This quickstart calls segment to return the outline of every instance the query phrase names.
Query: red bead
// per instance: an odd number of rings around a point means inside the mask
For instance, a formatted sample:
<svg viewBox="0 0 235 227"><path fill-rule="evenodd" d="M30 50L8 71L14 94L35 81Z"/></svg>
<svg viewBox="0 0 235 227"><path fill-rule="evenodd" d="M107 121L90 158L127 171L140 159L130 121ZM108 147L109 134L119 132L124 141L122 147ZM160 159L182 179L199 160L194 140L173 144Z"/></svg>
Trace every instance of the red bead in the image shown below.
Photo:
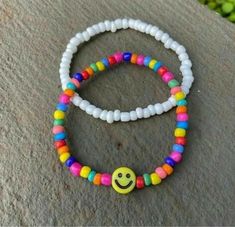
<svg viewBox="0 0 235 227"><path fill-rule="evenodd" d="M84 71L81 72L83 79L86 80L89 78L89 73L88 72L84 70Z"/></svg>
<svg viewBox="0 0 235 227"><path fill-rule="evenodd" d="M140 189L144 188L144 184L145 186L144 182L144 178L141 176L137 176L136 181L136 188Z"/></svg>
<svg viewBox="0 0 235 227"><path fill-rule="evenodd" d="M186 145L186 138L184 137L176 137L175 139L175 143L177 144L184 145L182 146Z"/></svg>
<svg viewBox="0 0 235 227"><path fill-rule="evenodd" d="M55 141L54 144L55 148L57 149L61 147L66 145L66 141L64 140L57 140L59 141Z"/></svg>
<svg viewBox="0 0 235 227"><path fill-rule="evenodd" d="M117 63L115 57L111 56L109 56L108 59L110 65L116 64Z"/></svg>
<svg viewBox="0 0 235 227"><path fill-rule="evenodd" d="M167 71L168 73L168 68L165 66L163 66L159 68L157 72L160 76L164 76L162 75L166 73Z"/></svg>

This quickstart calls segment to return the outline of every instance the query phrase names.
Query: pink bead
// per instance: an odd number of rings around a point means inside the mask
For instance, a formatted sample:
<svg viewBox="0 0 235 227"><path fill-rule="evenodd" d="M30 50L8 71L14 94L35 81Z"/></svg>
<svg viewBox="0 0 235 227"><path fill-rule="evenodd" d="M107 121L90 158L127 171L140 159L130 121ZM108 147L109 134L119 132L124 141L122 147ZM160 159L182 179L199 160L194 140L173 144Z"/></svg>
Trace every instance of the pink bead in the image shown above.
<svg viewBox="0 0 235 227"><path fill-rule="evenodd" d="M70 97L65 94L61 94L59 98L59 102L66 104L69 104L70 100Z"/></svg>
<svg viewBox="0 0 235 227"><path fill-rule="evenodd" d="M60 125L55 125L57 126L54 126L52 130L53 134L56 134L64 131L64 127Z"/></svg>
<svg viewBox="0 0 235 227"><path fill-rule="evenodd" d="M171 151L170 157L177 163L181 161L182 160L182 156L181 153L173 151L172 153Z"/></svg>
<svg viewBox="0 0 235 227"><path fill-rule="evenodd" d="M155 169L155 173L159 175L158 176L162 179L163 179L167 177L167 174L162 167L158 167Z"/></svg>
<svg viewBox="0 0 235 227"><path fill-rule="evenodd" d="M171 88L171 95L174 95L178 92L182 91L181 87L177 86L178 87Z"/></svg>
<svg viewBox="0 0 235 227"><path fill-rule="evenodd" d="M137 64L139 65L143 65L144 64L144 60L145 56L143 55L138 55L137 60Z"/></svg>
<svg viewBox="0 0 235 227"><path fill-rule="evenodd" d="M80 82L78 81L74 78L71 79L71 80L74 85L78 88L80 88Z"/></svg>
<svg viewBox="0 0 235 227"><path fill-rule="evenodd" d="M82 168L82 165L77 162L76 162L72 164L69 169L70 169L70 172L75 176L80 176L80 172Z"/></svg>
<svg viewBox="0 0 235 227"><path fill-rule="evenodd" d="M117 52L113 55L114 57L117 62L118 63L122 62L123 56L122 52Z"/></svg>
<svg viewBox="0 0 235 227"><path fill-rule="evenodd" d="M180 113L178 114L177 115L177 121L187 121L188 119L188 114L186 113Z"/></svg>
<svg viewBox="0 0 235 227"><path fill-rule="evenodd" d="M174 79L174 76L171 72L167 72L163 74L162 79L165 83L167 83L171 80Z"/></svg>
<svg viewBox="0 0 235 227"><path fill-rule="evenodd" d="M101 184L106 186L110 186L112 181L112 176L111 175L107 173L103 173L101 176Z"/></svg>

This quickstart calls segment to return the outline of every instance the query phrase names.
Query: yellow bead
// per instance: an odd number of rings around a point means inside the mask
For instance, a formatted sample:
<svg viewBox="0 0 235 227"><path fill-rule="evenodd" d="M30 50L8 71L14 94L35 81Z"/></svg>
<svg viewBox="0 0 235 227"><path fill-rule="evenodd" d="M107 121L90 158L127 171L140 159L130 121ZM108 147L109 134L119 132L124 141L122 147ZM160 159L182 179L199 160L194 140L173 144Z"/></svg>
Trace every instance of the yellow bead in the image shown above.
<svg viewBox="0 0 235 227"><path fill-rule="evenodd" d="M64 119L65 115L65 113L64 112L60 110L56 110L54 113L54 118L57 120Z"/></svg>
<svg viewBox="0 0 235 227"><path fill-rule="evenodd" d="M88 166L83 166L80 172L80 176L84 178L88 178L89 173L91 172L91 168Z"/></svg>
<svg viewBox="0 0 235 227"><path fill-rule="evenodd" d="M181 128L176 128L174 133L175 137L185 137L186 133L186 130Z"/></svg>
<svg viewBox="0 0 235 227"><path fill-rule="evenodd" d="M59 158L62 163L65 163L68 159L70 157L70 153L66 152L67 153L62 153Z"/></svg>
<svg viewBox="0 0 235 227"><path fill-rule="evenodd" d="M101 71L105 70L105 68L104 64L100 61L99 61L95 63L97 64L96 65L99 71Z"/></svg>
<svg viewBox="0 0 235 227"><path fill-rule="evenodd" d="M135 187L136 180L136 176L134 172L130 169L126 167L120 167L113 172L112 177L112 186L116 192L123 194L126 194L132 191Z"/></svg>
<svg viewBox="0 0 235 227"><path fill-rule="evenodd" d="M151 60L149 63L149 68L152 69L154 68L154 65L158 62L155 60Z"/></svg>
<svg viewBox="0 0 235 227"><path fill-rule="evenodd" d="M150 176L151 180L151 182L153 185L157 185L157 184L161 183L161 179L156 173L152 173Z"/></svg>
<svg viewBox="0 0 235 227"><path fill-rule="evenodd" d="M185 98L185 96L184 92L180 91L181 92L177 92L175 95L175 97L176 101L177 101L181 100Z"/></svg>

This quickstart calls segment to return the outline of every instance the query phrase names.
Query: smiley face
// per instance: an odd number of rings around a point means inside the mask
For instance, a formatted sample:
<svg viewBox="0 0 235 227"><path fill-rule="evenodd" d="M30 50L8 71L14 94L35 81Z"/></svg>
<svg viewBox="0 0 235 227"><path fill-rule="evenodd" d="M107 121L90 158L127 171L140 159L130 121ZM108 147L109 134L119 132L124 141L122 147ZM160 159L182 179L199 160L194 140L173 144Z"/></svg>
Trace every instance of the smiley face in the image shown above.
<svg viewBox="0 0 235 227"><path fill-rule="evenodd" d="M130 169L126 167L120 167L113 172L112 177L112 186L116 192L123 194L126 194L130 192L134 189L136 181L136 177L134 172Z"/></svg>

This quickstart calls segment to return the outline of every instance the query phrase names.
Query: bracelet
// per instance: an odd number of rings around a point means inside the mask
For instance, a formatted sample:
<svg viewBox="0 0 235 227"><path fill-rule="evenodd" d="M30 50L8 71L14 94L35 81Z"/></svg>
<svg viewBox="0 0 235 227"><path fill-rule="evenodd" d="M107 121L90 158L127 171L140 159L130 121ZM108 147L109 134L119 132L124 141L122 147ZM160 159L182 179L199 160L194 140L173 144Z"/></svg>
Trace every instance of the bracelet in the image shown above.
<svg viewBox="0 0 235 227"><path fill-rule="evenodd" d="M98 34L108 31L115 32L120 29L125 29L130 28L150 35L154 37L157 41L161 41L166 49L170 49L174 51L178 56L178 57L181 62L180 70L182 74L183 78L181 86L182 89L187 96L194 80L194 78L191 70L192 64L186 51L185 47L181 45L170 37L169 34L165 33L157 27L153 25L138 20L123 18L125 19L119 19L112 21L104 21L87 28L85 31L76 34L70 41L67 46L65 51L62 56L59 73L63 90L65 89L69 81L70 83L70 78L69 74L71 61L74 53L77 52L77 47L81 44L88 41L92 37ZM118 110L110 111L112 110L103 110L90 103L90 102L81 98L77 92L74 96L72 101L75 106L80 106L81 102L86 103L81 106L85 105L89 106L90 105L95 107L99 112L110 113L118 112L123 113ZM156 103L155 106L160 105L163 110L161 113L154 113L148 117L168 111L176 105L175 99L173 95L168 100L162 103ZM143 113L139 115L138 119L144 118L144 110L152 108L151 105L144 108L139 107L134 110ZM107 121L107 114L104 114L102 120ZM132 111L130 111L129 114L130 115ZM90 72L85 72L86 74ZM83 108L85 112L86 110Z"/></svg>
<svg viewBox="0 0 235 227"><path fill-rule="evenodd" d="M169 72L168 67L164 66L162 62L153 59L149 56L140 55L129 52L118 52L92 64L80 73L75 73L72 79L76 84L76 81L82 82L83 80L87 80L95 74L95 73L103 71L111 66L124 62L130 62L130 63L148 67L160 75L163 81L171 88L179 85L178 81L175 80L173 73ZM105 120L109 123L113 123L115 121L121 121L123 122L134 121L141 118L148 118L156 114L160 114L171 107L166 103L161 104L149 105L146 109L138 108L134 111L128 112L120 112L120 110L111 111L103 110L92 105L88 101L79 99L77 98L74 102L74 98L73 96L72 101L88 114L96 118L100 118L101 120ZM170 98L170 102L175 104L176 102L174 98Z"/></svg>
<svg viewBox="0 0 235 227"><path fill-rule="evenodd" d="M174 131L175 142L169 155L164 159L164 163L153 172L149 174L145 173L142 175L136 176L133 170L127 167L118 167L112 174L108 173L99 173L89 167L78 162L70 153L70 151L66 141L67 138L64 126L65 113L68 109L71 99L75 94L75 90L79 88L81 82L78 77L74 77L70 82L68 82L63 92L59 97L59 102L54 113L54 126L52 130L54 137L54 145L58 152L60 161L65 164L74 176L79 176L86 179L96 185L112 186L117 193L126 194L130 192L135 188L141 189L147 186L160 184L162 180L173 173L175 165L181 161L184 150L184 147L186 143L186 131L188 127L187 101L185 99L185 95L181 88L176 80L175 85L171 87L171 93L175 98L177 107L176 110L176 127ZM169 81L174 80L170 72L167 72L162 75L160 75L164 81L169 80ZM126 59L127 54L123 54L123 59ZM104 67L103 66L102 62L96 65ZM81 73L77 75L83 74Z"/></svg>

